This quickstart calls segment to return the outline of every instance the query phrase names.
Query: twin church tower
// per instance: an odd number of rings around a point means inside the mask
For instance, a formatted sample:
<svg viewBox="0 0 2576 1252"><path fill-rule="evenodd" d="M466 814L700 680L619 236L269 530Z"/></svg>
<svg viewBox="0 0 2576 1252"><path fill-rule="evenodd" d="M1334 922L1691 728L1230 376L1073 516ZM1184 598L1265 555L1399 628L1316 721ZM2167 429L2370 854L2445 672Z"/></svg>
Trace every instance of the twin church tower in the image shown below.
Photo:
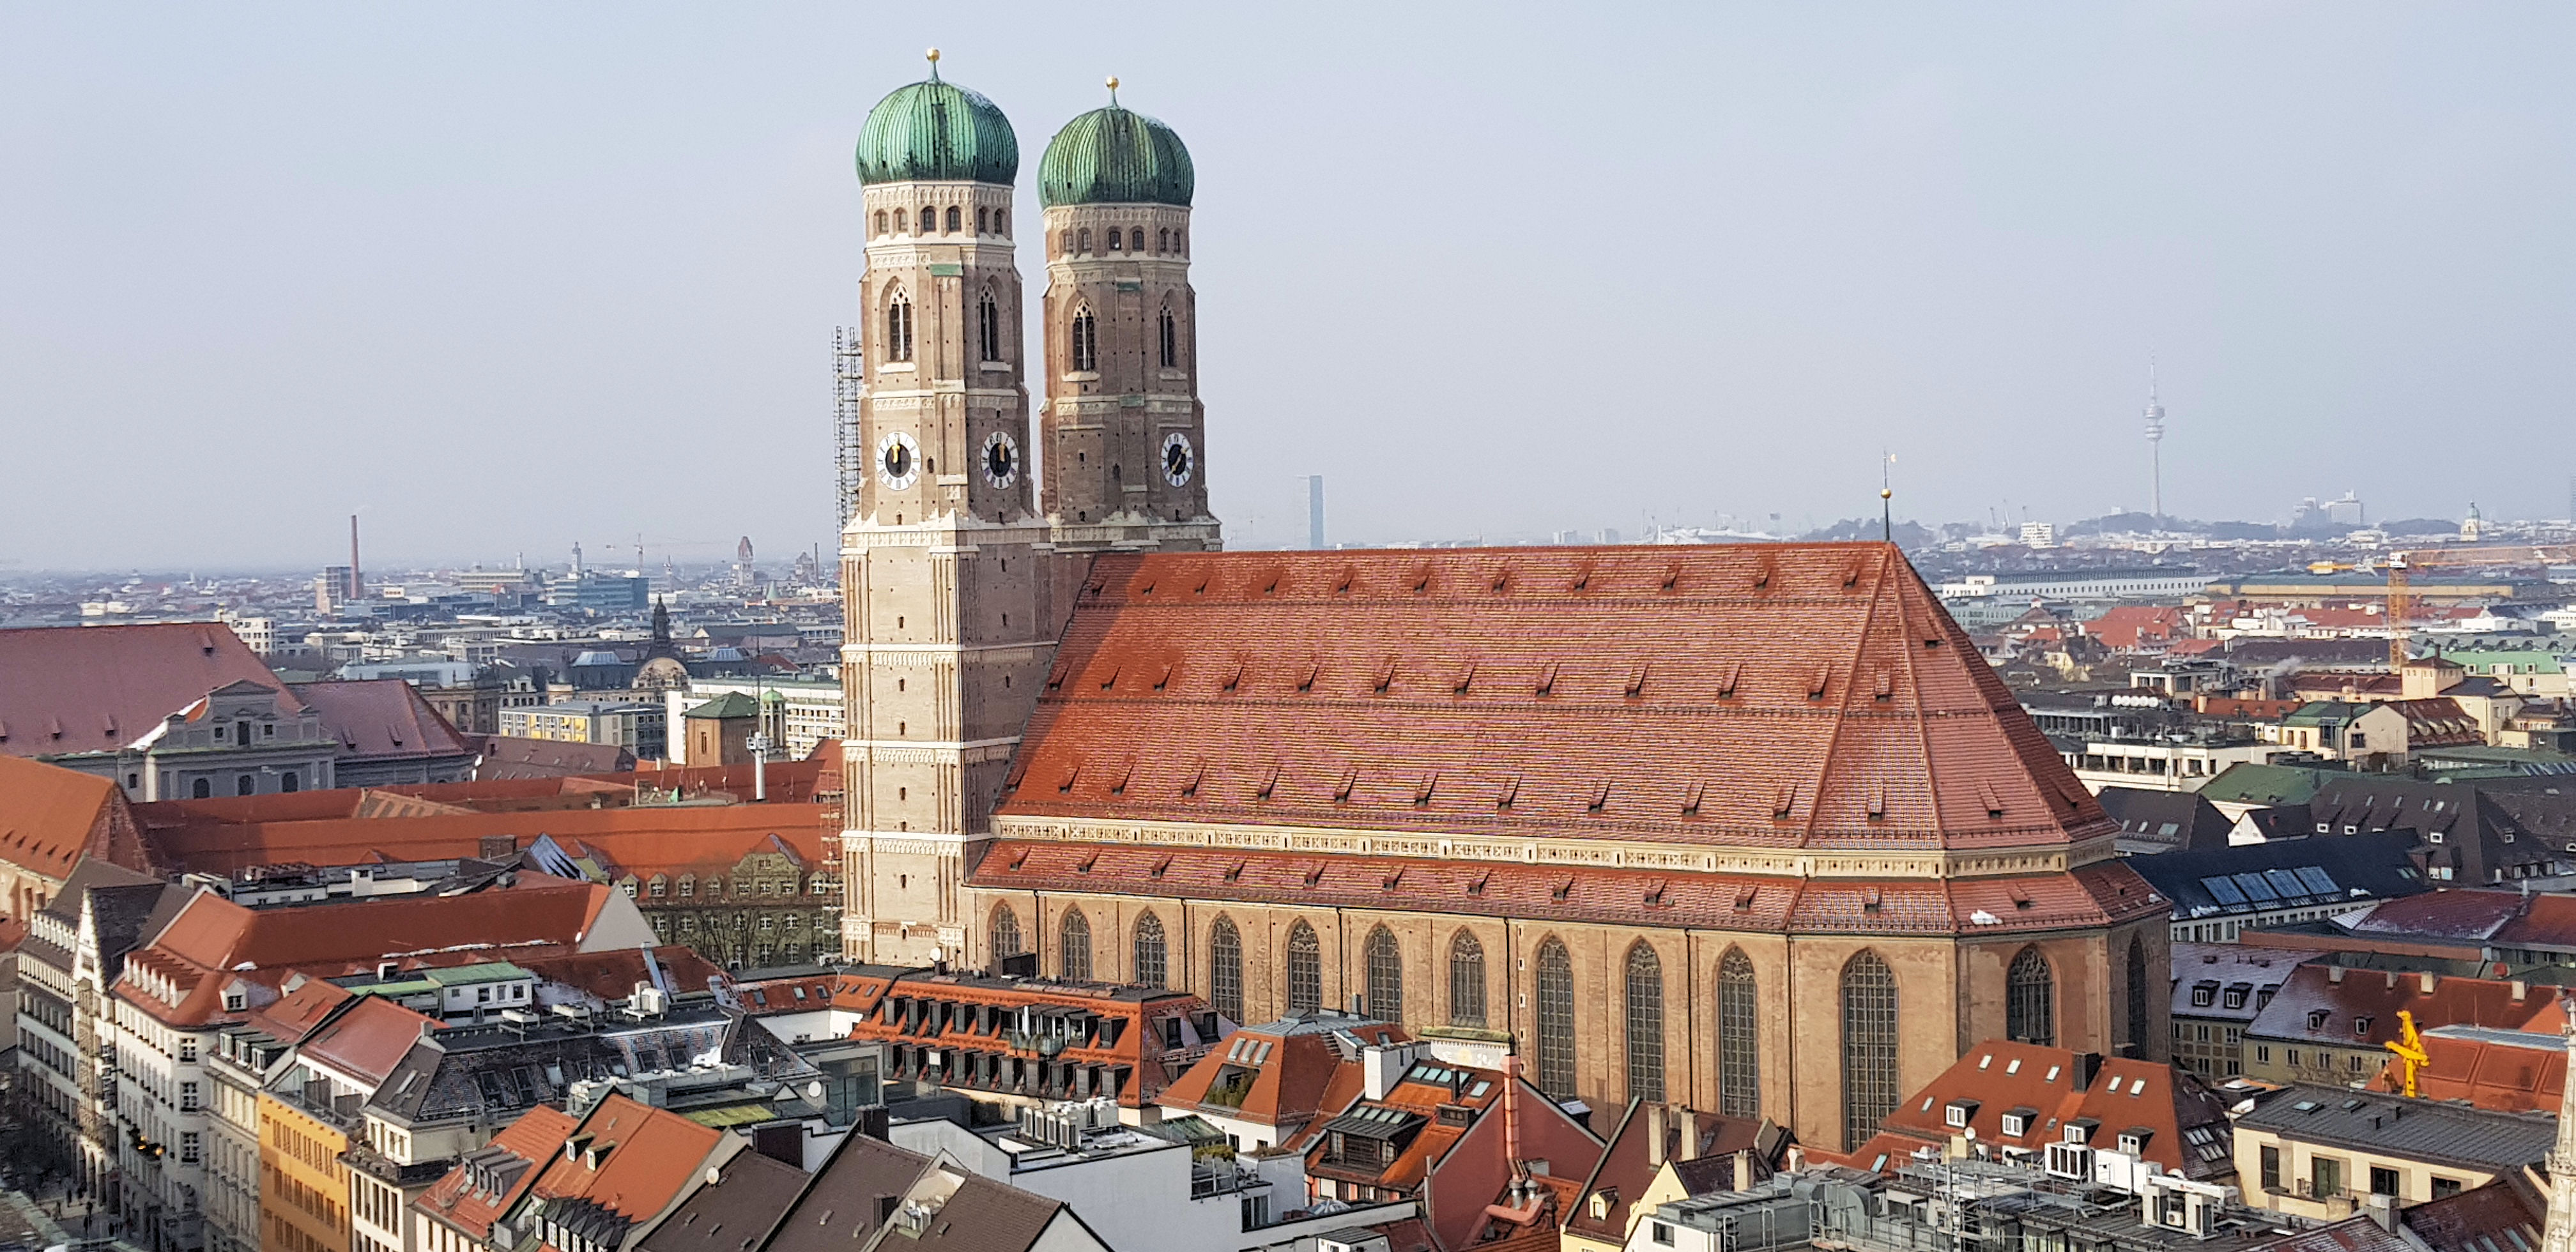
<svg viewBox="0 0 2576 1252"><path fill-rule="evenodd" d="M856 454L864 460L842 538L846 697L843 950L854 960L915 964L968 952L964 879L1028 717L1047 681L1055 642L1097 551L1218 549L1220 527L1208 510L1194 297L1188 278L1193 165L1176 133L1152 119L1111 103L1073 119L1051 140L1039 165L1040 249L1047 260L1041 345L1026 344L1014 193L1020 158L1014 128L990 99L940 79L933 49L931 77L891 92L870 111L856 148L867 243L859 294L863 321ZM1047 395L1032 433L1028 373L1035 360Z"/></svg>

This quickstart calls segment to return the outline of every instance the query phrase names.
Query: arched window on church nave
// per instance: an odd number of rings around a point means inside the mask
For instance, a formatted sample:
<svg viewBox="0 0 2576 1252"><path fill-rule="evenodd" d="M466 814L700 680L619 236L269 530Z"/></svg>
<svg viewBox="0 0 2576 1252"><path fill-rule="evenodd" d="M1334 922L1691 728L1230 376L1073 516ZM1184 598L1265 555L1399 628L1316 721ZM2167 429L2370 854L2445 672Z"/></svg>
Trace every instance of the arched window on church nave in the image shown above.
<svg viewBox="0 0 2576 1252"><path fill-rule="evenodd" d="M1144 251L1144 235L1141 227L1135 227L1129 233L1129 251L1140 253Z"/></svg>
<svg viewBox="0 0 2576 1252"><path fill-rule="evenodd" d="M1625 991L1628 1095L1633 1099L1659 1103L1665 1099L1664 987L1659 958L1650 945L1641 939L1631 946L1626 961Z"/></svg>
<svg viewBox="0 0 2576 1252"><path fill-rule="evenodd" d="M1159 322L1160 363L1163 368L1178 368L1179 362L1177 320L1173 312L1168 306L1160 311Z"/></svg>
<svg viewBox="0 0 2576 1252"><path fill-rule="evenodd" d="M1156 988L1166 988L1168 975L1168 957L1165 931L1157 916L1149 911L1141 916L1135 925L1133 937L1133 966L1130 981L1139 985Z"/></svg>
<svg viewBox="0 0 2576 1252"><path fill-rule="evenodd" d="M1403 1011L1403 975L1401 955L1397 940L1385 926L1379 925L1368 935L1364 950L1365 972L1365 1007L1368 1016L1391 1023L1401 1023Z"/></svg>
<svg viewBox="0 0 2576 1252"><path fill-rule="evenodd" d="M1313 927L1301 920L1292 927L1287 941L1285 962L1287 1010L1289 1015L1320 1010L1322 1006L1321 962L1319 939Z"/></svg>
<svg viewBox="0 0 2576 1252"><path fill-rule="evenodd" d="M1481 944L1471 932L1461 929L1453 938L1449 955L1449 976L1450 990L1449 1023L1454 1026L1483 1028L1487 1025L1486 1006L1486 968Z"/></svg>
<svg viewBox="0 0 2576 1252"><path fill-rule="evenodd" d="M1564 944L1551 935L1538 948L1534 984L1534 1020L1539 1088L1559 1101L1574 1097L1576 1080L1573 976L1570 955Z"/></svg>
<svg viewBox="0 0 2576 1252"><path fill-rule="evenodd" d="M1840 1006L1842 1023L1843 1149L1849 1151L1868 1139L1903 1096L1898 1087L1897 1052L1898 988L1891 968L1871 950L1864 949L1848 959L1840 978Z"/></svg>
<svg viewBox="0 0 2576 1252"><path fill-rule="evenodd" d="M1006 957L1022 954L1026 951L1025 941L1015 911L1006 903L996 903L990 917L989 928L991 958L996 962ZM685 895L687 885L684 880L683 891Z"/></svg>
<svg viewBox="0 0 2576 1252"><path fill-rule="evenodd" d="M885 359L891 362L910 362L913 358L913 310L907 294L900 287L890 288L885 317Z"/></svg>
<svg viewBox="0 0 2576 1252"><path fill-rule="evenodd" d="M993 292L988 288L979 300L978 317L979 359L986 362L998 362L1003 360L1002 321L998 302Z"/></svg>
<svg viewBox="0 0 2576 1252"><path fill-rule="evenodd" d="M946 209L945 218L945 231L951 233L962 231L962 215L960 206L951 205Z"/></svg>
<svg viewBox="0 0 2576 1252"><path fill-rule="evenodd" d="M2148 1055L2150 1019L2148 965L2142 938L2133 935L2126 959L2126 994L2128 1011L2127 1040L2133 1056L2144 1058Z"/></svg>
<svg viewBox="0 0 2576 1252"><path fill-rule="evenodd" d="M1060 921L1059 974L1067 981L1088 981L1092 976L1091 932L1087 917L1079 907L1067 908Z"/></svg>
<svg viewBox="0 0 2576 1252"><path fill-rule="evenodd" d="M1243 993L1243 955L1240 934L1230 919L1221 916L1211 925L1209 943L1210 1004L1221 1016L1239 1024L1244 1016Z"/></svg>
<svg viewBox="0 0 2576 1252"><path fill-rule="evenodd" d="M874 234L880 236L886 234L888 230L888 213L883 210L877 210L874 215Z"/></svg>
<svg viewBox="0 0 2576 1252"><path fill-rule="evenodd" d="M2036 946L2024 948L2011 962L2007 975L2007 1037L2014 1041L2054 1047L2056 1040L2054 1025L2054 979L2052 966Z"/></svg>
<svg viewBox="0 0 2576 1252"><path fill-rule="evenodd" d="M1071 327L1071 356L1073 371L1089 372L1098 370L1096 332L1096 319L1086 303L1076 307Z"/></svg>
<svg viewBox="0 0 2576 1252"><path fill-rule="evenodd" d="M1759 1118L1760 1112L1758 1021L1758 988L1753 965L1740 948L1730 948L1721 960L1718 974L1717 1001L1719 1112L1730 1117Z"/></svg>

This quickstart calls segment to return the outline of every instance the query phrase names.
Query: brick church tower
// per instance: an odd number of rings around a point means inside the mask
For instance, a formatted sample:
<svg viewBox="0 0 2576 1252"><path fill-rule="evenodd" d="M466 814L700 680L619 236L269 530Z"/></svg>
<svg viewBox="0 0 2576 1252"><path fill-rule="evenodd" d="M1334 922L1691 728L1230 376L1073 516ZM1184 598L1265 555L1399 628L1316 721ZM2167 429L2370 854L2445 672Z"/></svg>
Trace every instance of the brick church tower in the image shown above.
<svg viewBox="0 0 2576 1252"><path fill-rule="evenodd" d="M1019 150L1010 123L989 99L938 79L935 52L931 77L892 92L869 113L857 148L867 260L860 286L863 368L857 441L866 465L843 537L845 755L844 952L855 959L911 963L965 951L961 879L1051 655L1059 618L1049 609L1048 526L1033 506L1021 280L1016 268L1012 213Z"/></svg>
<svg viewBox="0 0 2576 1252"><path fill-rule="evenodd" d="M1185 146L1166 124L1118 105L1112 78L1110 104L1074 118L1049 143L1038 173L1049 275L1044 308L1048 402L1042 419L1046 478L1043 501L1059 546L1072 552L1114 549L1213 550L1220 546L1219 528L1207 505L1204 412L1197 392L1195 298L1188 279L1193 168Z"/></svg>

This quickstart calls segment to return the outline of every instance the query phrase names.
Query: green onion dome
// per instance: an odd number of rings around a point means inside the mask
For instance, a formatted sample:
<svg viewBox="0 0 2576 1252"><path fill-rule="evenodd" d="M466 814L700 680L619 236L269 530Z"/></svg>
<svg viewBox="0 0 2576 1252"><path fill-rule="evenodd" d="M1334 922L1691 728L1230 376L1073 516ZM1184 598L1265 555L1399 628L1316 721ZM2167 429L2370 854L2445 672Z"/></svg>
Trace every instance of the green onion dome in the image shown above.
<svg viewBox="0 0 2576 1252"><path fill-rule="evenodd" d="M1110 105L1077 116L1053 137L1042 158L1039 171L1041 204L1047 207L1088 204L1149 203L1189 207L1194 190L1194 171L1188 151L1172 128L1158 120L1120 107L1113 96Z"/></svg>
<svg viewBox="0 0 2576 1252"><path fill-rule="evenodd" d="M1015 133L1004 114L986 96L939 80L934 57L932 77L894 90L871 109L857 144L856 167L862 184L916 181L969 181L1009 185L1016 180L1019 157Z"/></svg>

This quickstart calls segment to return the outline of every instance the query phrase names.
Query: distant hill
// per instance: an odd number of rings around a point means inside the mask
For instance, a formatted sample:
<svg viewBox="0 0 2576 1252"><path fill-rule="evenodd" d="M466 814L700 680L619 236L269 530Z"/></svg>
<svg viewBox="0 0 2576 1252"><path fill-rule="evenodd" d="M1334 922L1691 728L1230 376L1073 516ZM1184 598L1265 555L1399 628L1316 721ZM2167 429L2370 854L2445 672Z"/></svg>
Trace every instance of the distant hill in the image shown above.
<svg viewBox="0 0 2576 1252"><path fill-rule="evenodd" d="M1878 519L1846 519L1800 536L1801 541L1817 542L1876 541L1882 539L1882 522ZM1915 549L1929 547L1939 542L1938 533L1912 522L1897 522L1887 536L1902 548Z"/></svg>

